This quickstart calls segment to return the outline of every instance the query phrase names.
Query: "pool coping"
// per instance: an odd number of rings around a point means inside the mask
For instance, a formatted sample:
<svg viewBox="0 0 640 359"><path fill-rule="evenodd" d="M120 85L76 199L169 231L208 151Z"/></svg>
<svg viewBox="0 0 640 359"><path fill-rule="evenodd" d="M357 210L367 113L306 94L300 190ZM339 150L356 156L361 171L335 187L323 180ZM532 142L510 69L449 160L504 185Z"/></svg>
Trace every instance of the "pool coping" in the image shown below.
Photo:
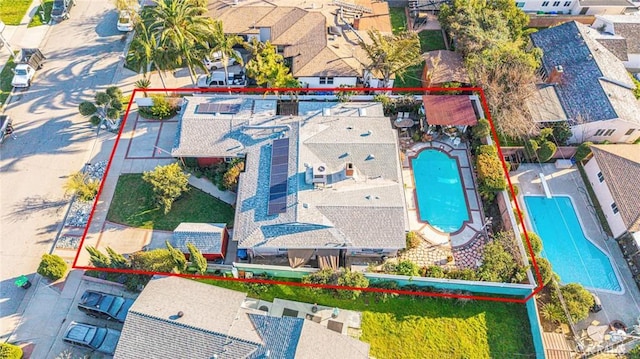
<svg viewBox="0 0 640 359"><path fill-rule="evenodd" d="M463 180L463 175L459 158L457 156L453 156L444 150L443 145L436 147L423 147L413 154L408 156L409 166L414 184L413 189L414 197L413 199L415 203L418 214L417 218L420 223L427 224L434 230L445 235L455 235L465 230L465 227L472 223L472 218L469 200L465 192L465 188ZM458 172L462 192L465 202L466 207L467 219L462 222L458 230L451 232L442 231L433 225L428 221L422 220L420 213L420 206L417 193L417 182L415 178L413 166L413 160L417 158L424 150L435 150L445 155L449 158L455 160L456 164L456 169Z"/></svg>
<svg viewBox="0 0 640 359"><path fill-rule="evenodd" d="M619 295L624 295L626 292L626 288L620 274L610 254L585 233L585 226L579 212L576 210L577 206L573 198L570 194L553 194L552 197L566 197L570 200L572 207L580 226L580 229L584 237L600 251L603 253L608 260L612 268L617 281L621 289L620 291L616 291L592 287L579 283L589 290L612 294ZM525 197L547 197L543 194L527 194L517 196L521 198L521 204L525 209L528 216L523 219L527 225L533 232L537 233L530 219L531 215L525 201ZM549 260L546 256L545 259ZM564 283L565 285L570 283Z"/></svg>

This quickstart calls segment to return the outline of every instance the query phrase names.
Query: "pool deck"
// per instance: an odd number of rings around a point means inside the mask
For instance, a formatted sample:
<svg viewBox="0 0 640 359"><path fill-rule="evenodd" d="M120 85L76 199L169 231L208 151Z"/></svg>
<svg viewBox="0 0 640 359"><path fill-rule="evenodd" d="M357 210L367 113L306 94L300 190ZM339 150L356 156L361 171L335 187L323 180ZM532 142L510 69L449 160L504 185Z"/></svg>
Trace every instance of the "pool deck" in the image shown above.
<svg viewBox="0 0 640 359"><path fill-rule="evenodd" d="M554 164L521 164L518 170L510 172L511 182L519 187L518 203L522 211L528 229L532 229L523 199L524 195L545 195L538 174L543 173L551 193L554 196L562 195L571 197L587 238L588 238L608 255L617 272L620 284L624 289L624 293L614 293L610 291L593 290L601 300L603 305L603 310L598 313L591 313L588 318L576 324L576 331L584 330L594 319L605 325L616 319L621 320L629 327L636 324L636 320L640 314L640 293L632 278L631 272L616 242L607 236L601 227L596 215L592 212L582 179L578 170L575 166L568 169L557 169Z"/></svg>
<svg viewBox="0 0 640 359"><path fill-rule="evenodd" d="M483 214L476 188L468 153L467 144L463 142L456 146L448 139L417 143L407 150L403 165L402 174L405 185L405 195L408 213L410 230L418 232L421 236L433 245L438 246L450 245L454 251L454 256L459 267L474 267L480 257L470 259L468 255L470 248L474 253L481 243L484 244L483 221ZM469 209L469 220L465 221L461 229L453 233L444 233L437 230L427 223L420 220L416 204L414 178L410 164L411 158L417 156L423 149L437 149L457 159L464 189L464 193ZM457 257L456 253L462 253L466 254Z"/></svg>

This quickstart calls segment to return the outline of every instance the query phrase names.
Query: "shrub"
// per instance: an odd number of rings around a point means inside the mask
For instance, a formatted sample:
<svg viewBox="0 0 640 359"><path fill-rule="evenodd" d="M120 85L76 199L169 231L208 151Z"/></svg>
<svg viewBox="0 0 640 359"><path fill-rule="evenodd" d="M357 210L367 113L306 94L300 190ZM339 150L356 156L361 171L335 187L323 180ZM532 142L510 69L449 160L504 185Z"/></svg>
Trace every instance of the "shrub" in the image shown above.
<svg viewBox="0 0 640 359"><path fill-rule="evenodd" d="M140 251L132 254L130 260L132 269L154 272L161 272L170 273L174 270L176 263L169 250L162 248L146 251Z"/></svg>
<svg viewBox="0 0 640 359"><path fill-rule="evenodd" d="M578 146L576 152L574 156L575 160L579 162L584 160L590 153L591 155L591 148L590 148L593 143L588 141L584 142Z"/></svg>
<svg viewBox="0 0 640 359"><path fill-rule="evenodd" d="M7 343L1 343L0 346L0 359L21 359L23 356L23 352L21 348L15 345Z"/></svg>
<svg viewBox="0 0 640 359"><path fill-rule="evenodd" d="M553 276L553 272L552 267L549 261L545 258L536 256L535 259L537 264L540 271L542 281L542 285L545 286L550 282Z"/></svg>
<svg viewBox="0 0 640 359"><path fill-rule="evenodd" d="M527 157L530 161L532 161L536 158L538 149L540 147L537 140L533 139L529 139L529 140L524 142L524 147L525 153Z"/></svg>
<svg viewBox="0 0 640 359"><path fill-rule="evenodd" d="M99 125L101 121L101 118L97 115L92 115L89 120L90 123L95 126Z"/></svg>
<svg viewBox="0 0 640 359"><path fill-rule="evenodd" d="M88 101L84 101L79 105L78 110L79 108L79 113L84 116L88 116L96 113L97 112L97 108L93 103Z"/></svg>
<svg viewBox="0 0 640 359"><path fill-rule="evenodd" d="M633 349L630 350L627 354L628 359L640 359L640 345L636 345ZM640 98L640 85L637 89L638 94L635 96L638 98Z"/></svg>
<svg viewBox="0 0 640 359"><path fill-rule="evenodd" d="M353 272L348 269L341 271L340 275L337 280L337 284L343 286L354 288L367 288L369 285L369 281L362 272ZM339 297L346 299L356 299L362 292L358 290L353 290L338 290L337 293Z"/></svg>
<svg viewBox="0 0 640 359"><path fill-rule="evenodd" d="M453 270L449 271L446 273L446 277L451 279L466 280L476 280L478 279L476 271L471 269L463 269L461 270Z"/></svg>
<svg viewBox="0 0 640 359"><path fill-rule="evenodd" d="M507 283L512 282L519 282L523 280L524 268L518 265L512 254L499 243L497 241L493 241L485 246L483 256L483 262L478 271L478 276L482 281L503 282Z"/></svg>
<svg viewBox="0 0 640 359"><path fill-rule="evenodd" d="M406 248L408 249L412 249L416 248L420 245L421 241L421 240L419 236L416 232L412 231L411 231L406 234Z"/></svg>
<svg viewBox="0 0 640 359"><path fill-rule="evenodd" d="M594 300L592 295L581 285L577 283L571 283L560 288L565 303L573 321L577 322L588 317L590 308L594 305Z"/></svg>
<svg viewBox="0 0 640 359"><path fill-rule="evenodd" d="M506 188L506 182L502 165L498 157L496 156L485 153L481 153L476 156L478 177L481 187L488 191L496 192ZM484 146L480 146L480 150L481 152Z"/></svg>
<svg viewBox="0 0 640 359"><path fill-rule="evenodd" d="M150 109L151 114L157 118L162 119L168 117L173 113L173 109L170 103L165 96L157 94L151 96L153 104Z"/></svg>
<svg viewBox="0 0 640 359"><path fill-rule="evenodd" d="M208 265L206 258L202 255L201 251L197 248L192 243L188 242L186 244L190 254L190 258L189 259L191 263L191 267L192 267L195 273L202 274L206 272Z"/></svg>
<svg viewBox="0 0 640 359"><path fill-rule="evenodd" d="M238 162L233 165L225 172L222 180L222 184L225 189L231 191L236 191L237 189L239 176L241 172L244 168L244 162Z"/></svg>
<svg viewBox="0 0 640 359"><path fill-rule="evenodd" d="M163 209L166 215L170 210L174 201L180 197L182 193L188 190L188 179L189 175L182 172L178 163L174 163L164 166L158 166L152 171L144 172L142 178L145 181L149 183L153 186L153 191L156 197L156 201Z"/></svg>
<svg viewBox="0 0 640 359"><path fill-rule="evenodd" d="M543 318L549 321L560 324L566 322L565 314L561 305L555 302L545 303L540 307L540 313Z"/></svg>
<svg viewBox="0 0 640 359"><path fill-rule="evenodd" d="M513 213L516 220L517 225L520 225L521 223L521 214L523 219L524 218L523 213L522 211L517 209L518 208L513 208Z"/></svg>
<svg viewBox="0 0 640 359"><path fill-rule="evenodd" d="M535 256L537 256L541 253L542 249L542 242L539 236L534 232L528 231L527 233L533 252ZM522 233L521 236L525 249L529 248L528 247L526 241L526 239L524 233Z"/></svg>
<svg viewBox="0 0 640 359"><path fill-rule="evenodd" d="M90 256L90 261L92 265L98 268L107 268L111 267L111 261L109 257L96 248L92 246L88 246L84 249L86 249Z"/></svg>
<svg viewBox="0 0 640 359"><path fill-rule="evenodd" d="M421 273L423 277L440 278L446 278L447 276L443 269L441 267L437 266L431 266L427 267L423 267L423 273Z"/></svg>
<svg viewBox="0 0 640 359"><path fill-rule="evenodd" d="M396 274L400 275L413 276L418 276L420 275L419 270L420 269L414 262L407 260L403 260L398 263L396 267Z"/></svg>
<svg viewBox="0 0 640 359"><path fill-rule="evenodd" d="M67 192L71 192L75 194L78 200L85 202L90 202L96 197L100 184L98 180L90 178L87 174L79 171L70 176L65 183L64 187Z"/></svg>
<svg viewBox="0 0 640 359"><path fill-rule="evenodd" d="M63 278L68 268L67 264L60 256L56 255L44 254L37 270L37 273L53 281Z"/></svg>
<svg viewBox="0 0 640 359"><path fill-rule="evenodd" d="M477 149L476 154L486 154L492 156L498 156L497 147L493 145L480 145Z"/></svg>
<svg viewBox="0 0 640 359"><path fill-rule="evenodd" d="M538 151L538 157L539 161L544 162L546 162L550 160L556 152L557 148L556 146L553 142L549 141L545 141L543 142L542 142Z"/></svg>
<svg viewBox="0 0 640 359"><path fill-rule="evenodd" d="M490 133L491 129L489 121L486 119L482 118L478 121L477 125L472 128L472 134L473 138L479 139L487 137Z"/></svg>
<svg viewBox="0 0 640 359"><path fill-rule="evenodd" d="M560 121L555 123L554 123L552 127L553 131L553 136L559 145L566 145L569 139L573 135L567 121Z"/></svg>

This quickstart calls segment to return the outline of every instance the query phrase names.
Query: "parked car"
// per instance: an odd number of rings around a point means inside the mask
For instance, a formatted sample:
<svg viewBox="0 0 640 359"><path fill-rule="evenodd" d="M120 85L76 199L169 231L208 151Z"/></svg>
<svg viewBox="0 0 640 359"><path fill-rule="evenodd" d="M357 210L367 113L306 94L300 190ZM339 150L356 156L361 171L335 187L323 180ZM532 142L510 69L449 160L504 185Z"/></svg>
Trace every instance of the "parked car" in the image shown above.
<svg viewBox="0 0 640 359"><path fill-rule="evenodd" d="M228 73L229 76L225 84L225 72L213 72L209 75L200 75L197 80L197 87L202 88L232 87L238 88L239 87L246 87L246 79L243 71L238 74L232 73Z"/></svg>
<svg viewBox="0 0 640 359"><path fill-rule="evenodd" d="M133 30L134 26L133 20L130 12L126 10L122 10L119 14L118 22L117 23L117 27L118 31L128 32Z"/></svg>
<svg viewBox="0 0 640 359"><path fill-rule="evenodd" d="M54 0L53 5L51 12L51 18L56 21L60 21L65 20L69 18L69 13L72 6L75 5L75 0Z"/></svg>
<svg viewBox="0 0 640 359"><path fill-rule="evenodd" d="M113 355L119 340L121 333L120 331L114 329L98 327L84 323L79 323L74 321L70 323L63 337L63 341L73 345L91 349L92 350L109 355Z"/></svg>
<svg viewBox="0 0 640 359"><path fill-rule="evenodd" d="M15 68L13 70L14 75L11 84L14 87L29 87L34 76L37 70L41 68L46 58L38 48L23 48L19 53Z"/></svg>
<svg viewBox="0 0 640 359"><path fill-rule="evenodd" d="M104 319L112 320L116 320L122 323L124 322L129 309L134 302L134 300L97 291L87 290L83 294L78 304L78 309L91 316Z"/></svg>
<svg viewBox="0 0 640 359"><path fill-rule="evenodd" d="M210 71L222 68L224 67L222 61L222 52L215 52L209 57L204 58L203 62L206 68ZM228 58L228 66L234 65L237 61L232 57ZM242 59L240 52L236 50L233 51Z"/></svg>
<svg viewBox="0 0 640 359"><path fill-rule="evenodd" d="M13 131L13 127L11 118L7 115L0 115L0 142L1 144L4 140L5 136L11 135Z"/></svg>

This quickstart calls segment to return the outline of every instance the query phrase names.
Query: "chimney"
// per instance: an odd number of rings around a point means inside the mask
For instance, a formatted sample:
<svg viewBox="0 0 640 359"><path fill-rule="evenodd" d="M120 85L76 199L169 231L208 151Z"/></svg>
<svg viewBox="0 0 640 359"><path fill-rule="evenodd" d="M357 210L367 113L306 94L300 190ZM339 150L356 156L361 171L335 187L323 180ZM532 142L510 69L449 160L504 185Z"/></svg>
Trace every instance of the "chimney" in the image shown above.
<svg viewBox="0 0 640 359"><path fill-rule="evenodd" d="M550 84L557 84L561 82L563 73L563 67L560 65L556 65L552 70L548 77L546 82Z"/></svg>
<svg viewBox="0 0 640 359"><path fill-rule="evenodd" d="M345 176L348 177L353 177L354 172L354 168L353 163L349 162L347 162L345 168Z"/></svg>

